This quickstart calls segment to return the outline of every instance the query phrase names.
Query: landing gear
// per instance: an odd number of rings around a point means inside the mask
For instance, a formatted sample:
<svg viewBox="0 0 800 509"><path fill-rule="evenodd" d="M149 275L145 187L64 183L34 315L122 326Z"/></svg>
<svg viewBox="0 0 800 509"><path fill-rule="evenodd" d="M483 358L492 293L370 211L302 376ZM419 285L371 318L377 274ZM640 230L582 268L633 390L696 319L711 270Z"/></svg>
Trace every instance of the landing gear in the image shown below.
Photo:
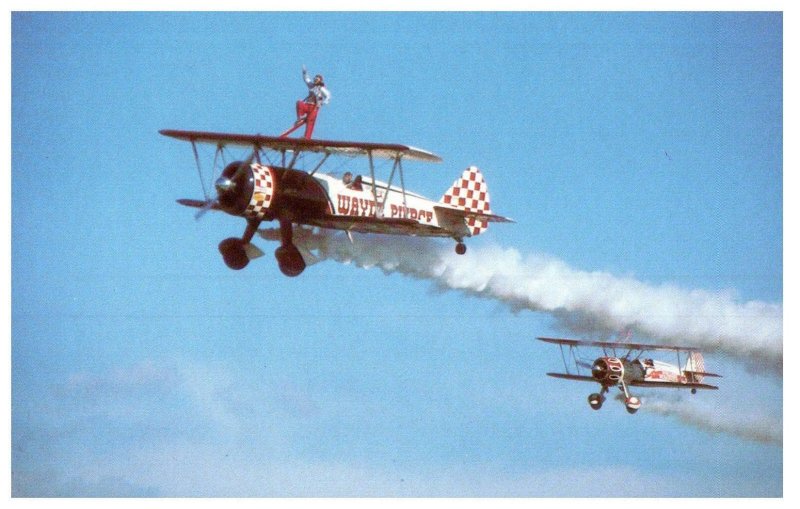
<svg viewBox="0 0 800 509"><path fill-rule="evenodd" d="M623 380L622 385L622 389L625 396L625 405L626 409L629 414L635 414L641 406L641 400L637 397L630 394L626 385Z"/></svg>
<svg viewBox="0 0 800 509"><path fill-rule="evenodd" d="M280 219L281 246L276 249L275 255L279 268L283 274L289 277L295 277L301 274L307 266L299 250L292 242L292 223L288 220Z"/></svg>
<svg viewBox="0 0 800 509"><path fill-rule="evenodd" d="M593 410L598 410L602 407L604 400L605 402L605 397L601 394L597 393L593 393L588 396L588 401L590 405Z"/></svg>
<svg viewBox="0 0 800 509"><path fill-rule="evenodd" d="M601 393L593 393L589 395L588 400L589 404L593 410L599 410L602 406L606 399L605 395L609 390L608 386L601 385Z"/></svg>
<svg viewBox="0 0 800 509"><path fill-rule="evenodd" d="M462 242L460 241L456 244L455 248L455 252L459 255L463 255L466 253L467 249L466 245Z"/></svg>
<svg viewBox="0 0 800 509"><path fill-rule="evenodd" d="M641 401L638 397L634 396L629 396L625 402L626 409L629 414L635 414L641 406Z"/></svg>
<svg viewBox="0 0 800 509"><path fill-rule="evenodd" d="M226 265L231 269L236 270L240 270L246 267L250 261L245 250L245 243L242 239L233 237L223 240L218 247L220 252Z"/></svg>
<svg viewBox="0 0 800 509"><path fill-rule="evenodd" d="M223 257L226 266L234 270L240 270L244 268L249 264L250 258L247 253L247 247L252 239L260 223L260 220L250 220L242 238L231 237L224 240L219 244L218 248Z"/></svg>
<svg viewBox="0 0 800 509"><path fill-rule="evenodd" d="M286 246L282 245L275 250L275 255L279 268L283 274L289 277L295 277L301 274L304 270L306 266L305 262L296 246L290 244Z"/></svg>

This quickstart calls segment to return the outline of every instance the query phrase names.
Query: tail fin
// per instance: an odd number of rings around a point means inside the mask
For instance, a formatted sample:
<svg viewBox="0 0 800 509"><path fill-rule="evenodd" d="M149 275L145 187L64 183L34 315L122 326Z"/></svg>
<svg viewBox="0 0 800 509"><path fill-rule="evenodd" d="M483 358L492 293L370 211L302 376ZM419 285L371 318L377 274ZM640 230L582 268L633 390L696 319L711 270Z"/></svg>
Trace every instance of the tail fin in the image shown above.
<svg viewBox="0 0 800 509"><path fill-rule="evenodd" d="M684 373L690 381L698 383L702 382L705 372L704 358L701 352L691 351L684 367Z"/></svg>
<svg viewBox="0 0 800 509"><path fill-rule="evenodd" d="M488 219L477 216L492 215L490 207L490 198L487 185L480 170L474 166L469 166L442 197L439 202L468 212L465 218L466 224L472 235L478 235L488 228Z"/></svg>

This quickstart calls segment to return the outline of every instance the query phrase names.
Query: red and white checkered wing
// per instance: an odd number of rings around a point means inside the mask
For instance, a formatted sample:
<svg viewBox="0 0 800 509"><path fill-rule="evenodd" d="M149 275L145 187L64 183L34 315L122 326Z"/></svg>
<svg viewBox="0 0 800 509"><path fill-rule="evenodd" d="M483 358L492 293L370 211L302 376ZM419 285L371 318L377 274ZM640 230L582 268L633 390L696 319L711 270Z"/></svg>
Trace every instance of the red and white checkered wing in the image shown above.
<svg viewBox="0 0 800 509"><path fill-rule="evenodd" d="M487 185L482 174L476 166L469 166L442 197L440 203L452 206L470 213L491 215L490 198ZM465 220L466 224L472 235L478 235L488 228L488 220L466 213Z"/></svg>

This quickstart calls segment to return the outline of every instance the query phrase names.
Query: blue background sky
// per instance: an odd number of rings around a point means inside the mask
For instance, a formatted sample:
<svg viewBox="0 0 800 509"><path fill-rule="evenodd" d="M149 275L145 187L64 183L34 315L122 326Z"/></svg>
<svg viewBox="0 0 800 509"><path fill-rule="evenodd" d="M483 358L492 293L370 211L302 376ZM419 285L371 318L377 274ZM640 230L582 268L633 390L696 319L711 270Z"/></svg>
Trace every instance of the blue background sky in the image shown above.
<svg viewBox="0 0 800 509"><path fill-rule="evenodd" d="M212 212L198 222L173 200L201 195L190 146L158 135L165 128L277 134L293 121L295 100L304 94L300 65L324 74L334 97L316 124L318 138L407 143L441 154L444 164L406 166L408 187L437 199L468 164L477 164L487 176L494 211L517 219L469 242L473 260L494 248L552 256L578 271L598 271L642 282L721 294L734 301L782 305L782 16L774 13L515 14L79 14L12 14L12 494L22 496L338 496L781 496L782 491L782 379L725 354L707 354L708 367L725 374L719 392L698 394L691 401L714 425L645 410L631 417L615 401L592 413L585 401L593 387L545 377L562 366L558 350L532 340L537 335L571 334L551 314L512 310L493 298L476 299L420 279L325 260L295 279L283 278L270 254L237 273L222 265L216 243L243 231L243 221ZM718 423L733 421L742 429L765 428L768 439L755 439ZM275 246L256 240L268 254Z"/></svg>

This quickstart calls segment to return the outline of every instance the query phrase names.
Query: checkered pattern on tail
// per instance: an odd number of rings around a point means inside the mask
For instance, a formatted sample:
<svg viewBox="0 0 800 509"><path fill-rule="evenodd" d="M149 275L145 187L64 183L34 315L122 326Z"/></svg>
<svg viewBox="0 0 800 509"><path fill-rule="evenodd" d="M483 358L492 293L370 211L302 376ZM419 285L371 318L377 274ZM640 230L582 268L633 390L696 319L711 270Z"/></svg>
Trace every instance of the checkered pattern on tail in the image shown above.
<svg viewBox="0 0 800 509"><path fill-rule="evenodd" d="M275 188L273 174L269 167L258 165L260 164L252 164L251 167L253 174L254 189L251 199L245 210L246 217L250 218L263 219L271 202L274 195Z"/></svg>
<svg viewBox="0 0 800 509"><path fill-rule="evenodd" d="M704 360L702 353L694 351L690 353L685 366L684 371L695 372L701 373L705 372ZM692 378L689 380L699 383L705 378L701 375L691 375Z"/></svg>
<svg viewBox="0 0 800 509"><path fill-rule="evenodd" d="M439 201L444 204L451 205L469 212L491 214L488 188L482 174L476 166L469 166ZM478 235L488 228L488 221L468 215L464 220L472 235Z"/></svg>

